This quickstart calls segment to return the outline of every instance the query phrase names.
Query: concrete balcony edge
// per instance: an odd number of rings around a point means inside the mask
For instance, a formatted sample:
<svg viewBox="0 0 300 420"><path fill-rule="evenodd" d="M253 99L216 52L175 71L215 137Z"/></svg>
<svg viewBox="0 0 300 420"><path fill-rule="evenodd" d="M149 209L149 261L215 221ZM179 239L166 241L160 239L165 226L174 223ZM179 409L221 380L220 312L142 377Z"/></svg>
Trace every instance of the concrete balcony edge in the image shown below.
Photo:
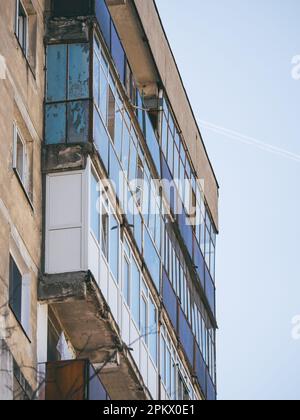
<svg viewBox="0 0 300 420"><path fill-rule="evenodd" d="M112 399L123 400L152 400L151 394L146 386L129 348L122 340L120 329L99 287L90 271L75 272L58 274L46 274L41 277L38 287L38 298L41 303L48 304L53 308L74 348L79 359L87 358L96 366L102 381Z"/></svg>

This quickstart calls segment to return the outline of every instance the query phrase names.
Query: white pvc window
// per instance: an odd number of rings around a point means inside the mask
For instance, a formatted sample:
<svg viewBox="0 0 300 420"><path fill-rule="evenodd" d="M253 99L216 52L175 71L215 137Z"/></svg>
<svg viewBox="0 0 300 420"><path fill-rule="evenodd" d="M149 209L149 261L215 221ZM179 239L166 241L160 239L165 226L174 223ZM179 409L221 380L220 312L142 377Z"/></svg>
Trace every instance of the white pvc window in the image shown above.
<svg viewBox="0 0 300 420"><path fill-rule="evenodd" d="M164 325L161 327L161 336L160 357L161 363L160 367L161 377L164 387L169 399L174 400L188 400L192 399L193 389L187 374L181 362L174 345Z"/></svg>

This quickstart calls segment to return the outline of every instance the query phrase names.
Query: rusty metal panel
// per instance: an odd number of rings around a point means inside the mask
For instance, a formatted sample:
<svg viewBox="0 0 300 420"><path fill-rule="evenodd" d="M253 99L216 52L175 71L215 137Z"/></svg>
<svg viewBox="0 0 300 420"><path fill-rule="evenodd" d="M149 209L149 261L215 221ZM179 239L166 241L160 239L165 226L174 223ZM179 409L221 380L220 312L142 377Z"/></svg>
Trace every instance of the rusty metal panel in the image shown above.
<svg viewBox="0 0 300 420"><path fill-rule="evenodd" d="M77 101L68 103L68 108L67 117L68 121L67 126L68 137L67 139L68 143L83 143L88 141L89 117L89 101Z"/></svg>
<svg viewBox="0 0 300 420"><path fill-rule="evenodd" d="M70 100L88 98L89 96L89 43L84 43L82 44L73 44L69 45L69 60L68 99Z"/></svg>
<svg viewBox="0 0 300 420"><path fill-rule="evenodd" d="M59 104L54 104L46 105L45 120L45 140L47 144L55 144L64 143L66 139L66 103L61 103Z"/></svg>
<svg viewBox="0 0 300 420"><path fill-rule="evenodd" d="M66 100L67 69L67 44L61 45L54 45L47 48L47 94L46 98L47 102L51 102L60 101Z"/></svg>
<svg viewBox="0 0 300 420"><path fill-rule="evenodd" d="M49 401L54 400L71 400L80 401L85 399L85 377L86 361L79 361L73 362L60 362L47 364L46 385L46 390L45 399Z"/></svg>

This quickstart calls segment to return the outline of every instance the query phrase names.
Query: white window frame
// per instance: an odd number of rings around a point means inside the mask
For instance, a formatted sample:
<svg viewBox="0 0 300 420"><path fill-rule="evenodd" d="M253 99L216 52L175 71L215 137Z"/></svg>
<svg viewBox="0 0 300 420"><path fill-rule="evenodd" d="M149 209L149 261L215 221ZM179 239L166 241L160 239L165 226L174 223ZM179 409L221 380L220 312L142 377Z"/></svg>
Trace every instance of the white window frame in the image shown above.
<svg viewBox="0 0 300 420"><path fill-rule="evenodd" d="M13 168L17 174L19 179L23 186L26 192L27 194L28 192L28 169L27 154L27 150L26 143L20 131L15 123L14 124L14 131L13 152ZM23 174L20 174L17 167L17 146L18 138L19 138L23 146Z"/></svg>
<svg viewBox="0 0 300 420"><path fill-rule="evenodd" d="M29 19L28 14L24 5L22 1L20 0L16 0L16 6L15 25L15 32L16 36L25 55L27 58L28 48L28 39ZM24 45L22 45L20 41L19 24L19 15L20 5L21 5L24 11L25 15L25 29L23 29L25 38L24 41Z"/></svg>

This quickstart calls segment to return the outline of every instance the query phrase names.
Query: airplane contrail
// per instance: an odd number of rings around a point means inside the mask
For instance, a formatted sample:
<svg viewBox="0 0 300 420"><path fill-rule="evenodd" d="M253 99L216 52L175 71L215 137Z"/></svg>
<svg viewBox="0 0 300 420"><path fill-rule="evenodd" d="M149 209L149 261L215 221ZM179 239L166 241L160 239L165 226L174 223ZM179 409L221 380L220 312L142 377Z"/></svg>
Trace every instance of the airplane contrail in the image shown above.
<svg viewBox="0 0 300 420"><path fill-rule="evenodd" d="M269 152L283 157L295 161L300 162L300 155L291 152L264 142L249 136L244 135L238 132L222 127L206 121L201 120L199 123L200 127L204 128L222 135L245 144L253 146L261 150Z"/></svg>

